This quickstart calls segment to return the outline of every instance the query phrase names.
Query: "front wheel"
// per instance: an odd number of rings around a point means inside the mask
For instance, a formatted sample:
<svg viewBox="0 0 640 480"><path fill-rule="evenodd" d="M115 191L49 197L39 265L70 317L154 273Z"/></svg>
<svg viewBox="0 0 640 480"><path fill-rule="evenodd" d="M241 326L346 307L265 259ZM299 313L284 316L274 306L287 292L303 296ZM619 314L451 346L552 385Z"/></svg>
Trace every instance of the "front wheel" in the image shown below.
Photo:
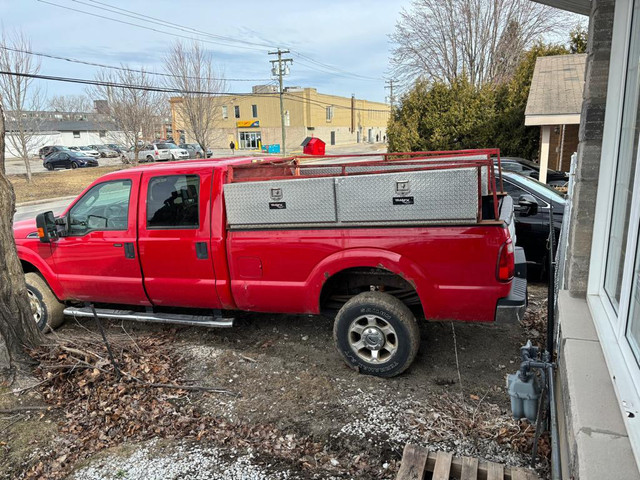
<svg viewBox="0 0 640 480"><path fill-rule="evenodd" d="M380 292L365 292L350 299L340 310L335 318L334 329L334 340L339 351L348 365L362 373L382 377L392 377L401 373L411 365L418 351L420 340L419 328L415 317L406 305L394 296Z"/></svg>
<svg viewBox="0 0 640 480"><path fill-rule="evenodd" d="M30 272L25 274L25 280L27 287L27 291L34 320L41 331L46 331L56 328L62 324L64 320L64 304L58 301L56 297L44 279L38 273Z"/></svg>
<svg viewBox="0 0 640 480"><path fill-rule="evenodd" d="M72 162L71 164L71 168L73 169L77 169L78 168L78 164L76 162Z"/></svg>

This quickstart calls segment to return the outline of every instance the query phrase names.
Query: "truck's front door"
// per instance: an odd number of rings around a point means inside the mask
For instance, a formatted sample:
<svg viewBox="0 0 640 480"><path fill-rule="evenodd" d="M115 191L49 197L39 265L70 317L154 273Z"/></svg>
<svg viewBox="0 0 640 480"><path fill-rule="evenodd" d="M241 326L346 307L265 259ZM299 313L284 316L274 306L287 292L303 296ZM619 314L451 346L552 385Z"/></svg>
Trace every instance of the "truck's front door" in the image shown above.
<svg viewBox="0 0 640 480"><path fill-rule="evenodd" d="M52 243L52 254L59 280L63 287L66 298L96 302L141 305L149 304L142 285L142 277L136 251L136 216L140 175L134 174L99 182L82 195L72 206L66 214L68 226L67 236L62 237Z"/></svg>
<svg viewBox="0 0 640 480"><path fill-rule="evenodd" d="M210 250L211 196L212 171L175 168L170 174L160 175L157 171L143 174L138 225L140 259L144 276L144 285L149 298L154 305L199 308L220 308L220 301L216 292L214 268Z"/></svg>

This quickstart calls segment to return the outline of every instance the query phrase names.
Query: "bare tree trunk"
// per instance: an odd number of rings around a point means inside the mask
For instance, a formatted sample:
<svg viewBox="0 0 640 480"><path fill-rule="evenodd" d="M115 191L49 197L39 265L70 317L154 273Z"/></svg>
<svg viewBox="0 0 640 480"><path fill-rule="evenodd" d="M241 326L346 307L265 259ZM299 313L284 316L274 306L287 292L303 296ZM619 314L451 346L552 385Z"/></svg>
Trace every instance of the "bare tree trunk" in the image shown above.
<svg viewBox="0 0 640 480"><path fill-rule="evenodd" d="M25 365L30 362L30 358L24 349L34 347L41 343L42 335L38 329L32 315L30 304L27 294L23 271L18 257L13 234L13 218L15 206L15 196L13 188L5 173L5 160L4 156L5 142L4 112L0 103L0 362L0 371L9 371L19 364Z"/></svg>
<svg viewBox="0 0 640 480"><path fill-rule="evenodd" d="M23 155L23 160L25 165L27 180L29 182L31 182L32 177L32 173L29 156L29 151L28 146L24 142L22 152L24 152Z"/></svg>

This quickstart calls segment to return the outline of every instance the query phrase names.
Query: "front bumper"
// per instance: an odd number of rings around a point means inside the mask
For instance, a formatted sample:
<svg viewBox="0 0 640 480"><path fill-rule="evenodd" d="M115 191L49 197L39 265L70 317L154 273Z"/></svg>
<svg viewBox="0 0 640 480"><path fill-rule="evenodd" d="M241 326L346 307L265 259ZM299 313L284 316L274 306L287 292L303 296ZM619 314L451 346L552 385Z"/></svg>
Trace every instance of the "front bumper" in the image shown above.
<svg viewBox="0 0 640 480"><path fill-rule="evenodd" d="M523 320L527 305L527 283L526 258L522 247L515 247L515 275L512 280L510 292L507 297L499 299L497 303L495 317L495 322L501 324L512 323L516 323Z"/></svg>

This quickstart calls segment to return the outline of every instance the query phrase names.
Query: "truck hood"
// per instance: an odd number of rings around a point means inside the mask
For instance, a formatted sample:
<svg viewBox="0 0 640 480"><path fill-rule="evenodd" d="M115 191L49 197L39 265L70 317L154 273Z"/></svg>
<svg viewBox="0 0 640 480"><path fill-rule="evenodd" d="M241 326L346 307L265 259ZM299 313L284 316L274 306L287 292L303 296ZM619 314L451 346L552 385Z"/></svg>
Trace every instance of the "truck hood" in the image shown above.
<svg viewBox="0 0 640 480"><path fill-rule="evenodd" d="M36 224L35 219L22 220L24 221L15 222L13 228L14 236L15 240L27 238L28 234L37 232Z"/></svg>

